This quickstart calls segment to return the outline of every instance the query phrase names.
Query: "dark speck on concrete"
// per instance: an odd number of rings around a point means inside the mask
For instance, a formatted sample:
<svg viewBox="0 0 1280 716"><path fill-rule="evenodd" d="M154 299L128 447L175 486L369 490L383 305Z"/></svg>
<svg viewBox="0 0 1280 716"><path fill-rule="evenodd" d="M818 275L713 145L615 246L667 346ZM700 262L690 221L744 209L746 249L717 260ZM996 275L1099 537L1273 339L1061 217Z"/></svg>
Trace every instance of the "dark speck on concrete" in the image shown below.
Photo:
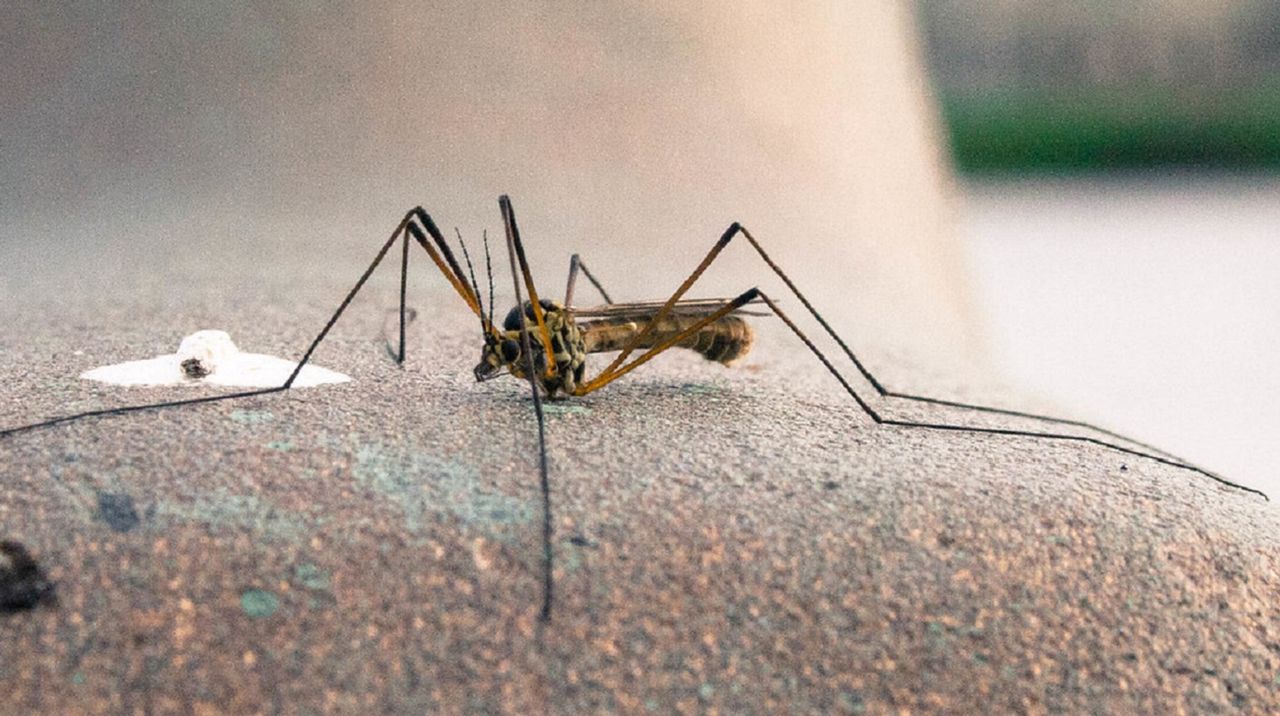
<svg viewBox="0 0 1280 716"><path fill-rule="evenodd" d="M834 490L839 488L839 483L835 481L828 480L828 481L823 482L823 487L828 490Z"/></svg>
<svg viewBox="0 0 1280 716"><path fill-rule="evenodd" d="M952 546L955 542L955 538L946 533L940 533L937 537L937 541L940 546L945 548Z"/></svg>
<svg viewBox="0 0 1280 716"><path fill-rule="evenodd" d="M0 545L0 613L8 613L31 609L43 603L56 604L54 584L49 581L40 567L22 544L12 541L2 541Z"/></svg>
<svg viewBox="0 0 1280 716"><path fill-rule="evenodd" d="M845 712L857 714L862 714L866 712L866 707L864 699L860 692L856 691L845 691L840 693L839 698L840 704Z"/></svg>
<svg viewBox="0 0 1280 716"><path fill-rule="evenodd" d="M131 531L140 524L140 519L133 500L131 496L125 493L104 492L100 491L96 494L98 498L98 518L110 526L114 531L124 533Z"/></svg>

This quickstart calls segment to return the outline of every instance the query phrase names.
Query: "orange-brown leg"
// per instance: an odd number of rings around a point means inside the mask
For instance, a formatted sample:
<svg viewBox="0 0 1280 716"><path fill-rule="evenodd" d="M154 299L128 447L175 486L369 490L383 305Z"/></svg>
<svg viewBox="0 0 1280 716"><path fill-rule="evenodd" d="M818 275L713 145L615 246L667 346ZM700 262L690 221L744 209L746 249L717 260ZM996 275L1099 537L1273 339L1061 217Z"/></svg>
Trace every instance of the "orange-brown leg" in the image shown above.
<svg viewBox="0 0 1280 716"><path fill-rule="evenodd" d="M721 237L689 276L657 311L647 325L634 336L614 360L595 377L579 388L581 394L589 393L611 382L613 375L637 347L652 333L653 327L669 314L674 306L699 278L740 230L740 225L735 222Z"/></svg>
<svg viewBox="0 0 1280 716"><path fill-rule="evenodd" d="M913 401L1080 427L1135 445L1138 449L1095 437L1040 431L973 427L941 423L927 423L883 417L868 404L798 327L763 293L758 294L837 378L864 411L878 424L946 431L1031 437L1088 443L1199 473L1222 484L1267 497L1264 493L1235 483L1168 453L1131 438L1079 421L894 392L886 388L876 379L788 276L772 259L748 230L735 222L720 238L700 264L656 314L650 326L665 316L732 239L740 233L756 252L835 342L879 395L886 398ZM604 386L688 336L689 330L645 352L635 361L624 365L623 361L649 333L647 326L606 369L576 390L575 394L584 395ZM721 309L715 317L698 323L696 329L729 312Z"/></svg>
<svg viewBox="0 0 1280 716"><path fill-rule="evenodd" d="M549 331L546 324L544 315L520 237L511 201L507 195L501 195L499 201L505 228L509 254L512 258L514 276L517 272L514 264L518 261L520 274L523 278L524 284L529 294L529 302L539 331L538 335L547 356L551 356L554 352ZM548 360L544 377L550 378L556 375L557 369L554 360ZM521 302L517 300L517 307Z"/></svg>
<svg viewBox="0 0 1280 716"><path fill-rule="evenodd" d="M540 489L543 503L543 599L539 617L542 622L550 622L554 596L554 572L553 525L546 440L545 419L539 382L533 354L527 314L524 310L519 310L523 356L526 363L526 376L530 386L538 432ZM531 291L531 301L535 309L535 316L541 316L536 295L532 295L532 281L525 263L508 197L502 196L500 200L507 229L508 253L517 308L523 304L520 275L517 265L517 259L521 263L526 285ZM546 355L551 355L548 338Z"/></svg>
<svg viewBox="0 0 1280 716"><path fill-rule="evenodd" d="M625 364L606 375L602 374L585 384L575 388L573 394L577 396L585 395L603 387L667 350L694 335L708 325L730 314L755 300L759 294L758 289L752 288L732 300L727 302L720 308L699 320L684 330L650 348L630 362Z"/></svg>

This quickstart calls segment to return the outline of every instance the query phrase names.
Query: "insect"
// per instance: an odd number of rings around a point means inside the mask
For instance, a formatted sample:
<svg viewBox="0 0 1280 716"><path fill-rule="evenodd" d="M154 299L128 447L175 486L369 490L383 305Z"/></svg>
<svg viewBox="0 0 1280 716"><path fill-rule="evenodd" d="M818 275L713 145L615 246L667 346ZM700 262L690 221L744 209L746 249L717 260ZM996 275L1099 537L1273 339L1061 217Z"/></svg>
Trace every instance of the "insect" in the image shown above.
<svg viewBox="0 0 1280 716"><path fill-rule="evenodd" d="M516 302L500 326L494 322L492 264L487 238L484 243L489 295L484 302L467 247L458 236L467 269L466 273L431 216L420 206L408 211L302 356L290 377L281 386L159 403L90 411L0 431L0 437L80 419L264 395L288 390L325 337L398 241L401 248L398 364L405 361L407 269L411 242L419 245L480 323L483 337L480 359L473 372L478 382L508 374L528 382L537 423L540 449L539 472L543 506L543 620L550 619L553 592L551 494L547 461L543 398L583 396L601 389L674 346L694 350L711 360L729 364L750 350L753 333L743 316L769 314L779 319L821 363L876 426L1079 442L1194 472L1222 484L1267 498L1264 493L1231 481L1155 447L1085 422L903 393L888 389L875 377L747 228L735 222L721 235L694 270L666 300L616 304L576 254L572 259L563 304L545 299L537 292L510 199L504 195L499 200ZM732 298L689 300L684 296L735 238L746 242L839 348L877 398L874 407L772 297L755 286ZM1027 419L1050 425L1082 429L1090 434L1069 433L1057 428L1029 430L898 419L888 412L894 403L907 401ZM584 274L607 302L600 307L576 308L573 300L578 273ZM586 357L597 352L618 353L603 369L588 378Z"/></svg>

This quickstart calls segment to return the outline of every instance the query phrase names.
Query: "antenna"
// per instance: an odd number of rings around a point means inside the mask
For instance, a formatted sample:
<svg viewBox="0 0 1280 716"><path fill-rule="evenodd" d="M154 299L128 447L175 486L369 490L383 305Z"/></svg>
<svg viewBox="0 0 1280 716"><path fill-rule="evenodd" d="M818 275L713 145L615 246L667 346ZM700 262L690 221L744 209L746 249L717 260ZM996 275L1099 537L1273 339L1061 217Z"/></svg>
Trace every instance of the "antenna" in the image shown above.
<svg viewBox="0 0 1280 716"><path fill-rule="evenodd" d="M467 267L473 292L480 307L479 314L482 327L482 331L486 336L490 334L492 323L491 319L486 319L483 305L480 301L480 293L473 266L465 243L460 233L459 229L455 226L455 233L461 247ZM492 316L492 297L491 295L489 315Z"/></svg>
<svg viewBox="0 0 1280 716"><path fill-rule="evenodd" d="M485 253L486 270L489 289L488 323L491 328L493 326L494 304L494 285L492 265L489 245L487 239L487 230L482 231L482 237Z"/></svg>

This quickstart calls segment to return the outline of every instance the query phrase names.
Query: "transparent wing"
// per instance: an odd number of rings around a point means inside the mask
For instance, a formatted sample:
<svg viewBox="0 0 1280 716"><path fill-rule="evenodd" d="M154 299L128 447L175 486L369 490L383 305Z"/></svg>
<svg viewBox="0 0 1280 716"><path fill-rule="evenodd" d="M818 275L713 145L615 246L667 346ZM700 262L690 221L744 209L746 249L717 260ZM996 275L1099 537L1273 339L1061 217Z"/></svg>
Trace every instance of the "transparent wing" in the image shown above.
<svg viewBox="0 0 1280 716"><path fill-rule="evenodd" d="M615 303L589 307L573 307L569 309L578 319L609 318L634 318L641 319L650 317L663 307L664 300ZM677 301L673 306L672 313L678 315L705 315L714 311L731 302L733 298L714 298L710 299L689 299ZM766 311L754 311L738 309L734 314L767 317L773 314ZM746 305L761 304L758 299Z"/></svg>

